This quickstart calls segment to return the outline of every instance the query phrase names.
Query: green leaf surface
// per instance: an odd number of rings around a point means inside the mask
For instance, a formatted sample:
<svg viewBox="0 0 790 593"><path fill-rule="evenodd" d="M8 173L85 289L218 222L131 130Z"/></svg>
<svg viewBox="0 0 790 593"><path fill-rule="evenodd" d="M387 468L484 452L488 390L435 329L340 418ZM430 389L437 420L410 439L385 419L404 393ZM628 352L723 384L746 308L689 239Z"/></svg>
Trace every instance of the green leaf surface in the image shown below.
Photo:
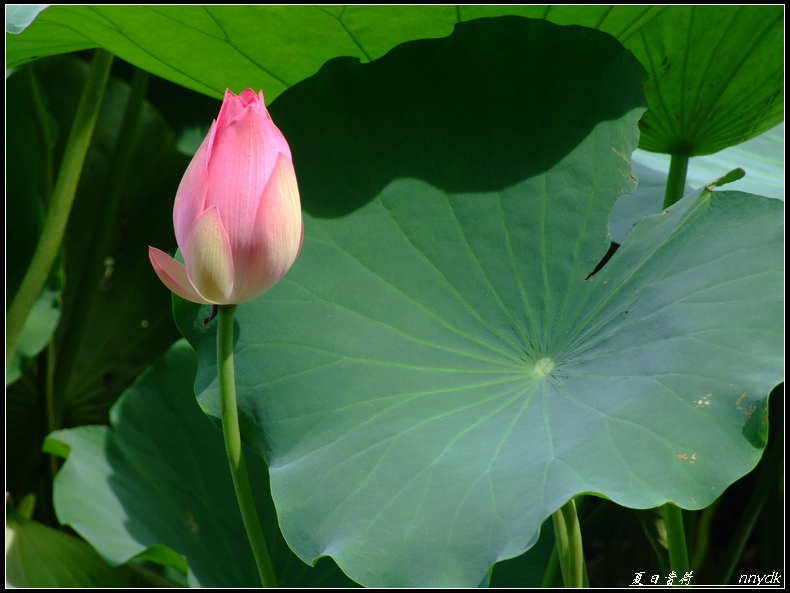
<svg viewBox="0 0 790 593"><path fill-rule="evenodd" d="M351 6L52 6L21 36L7 36L7 68L44 56L96 47L102 47L138 67L202 93L221 98L226 88L239 92L246 87L265 88L267 101L271 101L288 87L314 74L326 61L339 56L354 56L365 62L380 57L399 43L409 40L448 36L457 22L485 17L512 14L544 19L561 24L577 24L597 28L623 40L631 37L643 26L662 11L662 7L636 6Z"/></svg>
<svg viewBox="0 0 790 593"><path fill-rule="evenodd" d="M650 108L640 123L640 148L655 152L692 156L711 154L754 137L782 122L784 113L784 5L752 6L699 5L695 6L674 6L664 11L625 44L650 71L646 92Z"/></svg>
<svg viewBox="0 0 790 593"><path fill-rule="evenodd" d="M508 18L463 24L447 39L406 43L371 65L338 59L278 99L270 111L292 146L306 216L304 249L292 270L271 292L237 310L236 374L243 436L269 461L272 492L286 539L304 561L330 554L350 577L367 586L475 586L487 583L489 566L530 548L544 519L578 492L598 493L624 505L645 508L671 500L686 508L702 508L758 462L767 392L782 377L782 202L733 193L691 195L666 213L643 220L606 268L586 279L609 248L607 223L616 196L633 188L629 157L637 143L637 121L643 110L641 67L614 39L586 29ZM204 411L218 418L213 325L202 325L209 309L176 300L176 322L198 351L200 368L195 388Z"/></svg>
<svg viewBox="0 0 790 593"><path fill-rule="evenodd" d="M729 147L715 154L690 158L684 194L690 193L693 188L701 188L725 173L736 168L744 168L746 176L730 184L727 190L735 190L783 200L785 184L784 149L784 122L757 137L736 146ZM613 241L622 243L631 227L644 216L661 212L663 208L664 196L671 156L637 149L632 156L633 172L639 183L633 194L623 195L617 200L610 219L610 229Z"/></svg>
<svg viewBox="0 0 790 593"><path fill-rule="evenodd" d="M24 518L6 508L6 588L64 588L68 587L89 588L128 587L140 584L129 567L111 567L84 541L32 520Z"/></svg>
<svg viewBox="0 0 790 593"><path fill-rule="evenodd" d="M47 438L46 449L55 453L71 450L55 481L54 500L59 519L74 528L113 564L120 564L136 557L187 571L190 586L229 587L253 587L260 583L235 499L221 435L196 405L192 387L196 366L193 350L183 340L177 343L123 395L111 412L112 427L88 426L55 432ZM346 586L353 585L328 559L312 569L294 557L280 535L269 492L265 463L249 449L246 457L251 476L256 477L258 510L281 583L291 586Z"/></svg>
<svg viewBox="0 0 790 593"><path fill-rule="evenodd" d="M555 547L555 541L552 522L548 520L542 525L538 542L527 552L515 558L498 562L491 571L489 588L537 588L543 585L546 572Z"/></svg>
<svg viewBox="0 0 790 593"><path fill-rule="evenodd" d="M622 244L625 240L629 231L643 217L662 212L667 180L667 169L657 170L645 165L637 159L637 150L632 157L632 173L638 180L637 189L631 194L626 194L618 198L610 216L609 227L612 241ZM684 189L684 195L693 192L692 186L687 183Z"/></svg>

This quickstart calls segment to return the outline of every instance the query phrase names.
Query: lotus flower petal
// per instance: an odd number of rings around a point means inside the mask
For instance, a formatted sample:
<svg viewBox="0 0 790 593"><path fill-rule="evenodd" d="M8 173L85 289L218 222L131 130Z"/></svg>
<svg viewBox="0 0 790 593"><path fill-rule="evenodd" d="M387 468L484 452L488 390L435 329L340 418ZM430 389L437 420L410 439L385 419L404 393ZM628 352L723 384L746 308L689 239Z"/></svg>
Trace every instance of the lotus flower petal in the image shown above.
<svg viewBox="0 0 790 593"><path fill-rule="evenodd" d="M164 284L173 292L187 300L203 304L211 304L202 297L192 285L188 278L185 266L173 258L157 248L149 247L149 258L157 274Z"/></svg>
<svg viewBox="0 0 790 593"><path fill-rule="evenodd" d="M237 96L228 90L220 112L189 166L177 191L173 217L176 239L185 262L183 266L158 249L150 248L149 254L156 273L172 291L186 299L203 304L237 304L258 297L278 282L293 264L300 250L304 232L297 184L290 149L283 135L273 122L265 106L263 93L248 89Z"/></svg>

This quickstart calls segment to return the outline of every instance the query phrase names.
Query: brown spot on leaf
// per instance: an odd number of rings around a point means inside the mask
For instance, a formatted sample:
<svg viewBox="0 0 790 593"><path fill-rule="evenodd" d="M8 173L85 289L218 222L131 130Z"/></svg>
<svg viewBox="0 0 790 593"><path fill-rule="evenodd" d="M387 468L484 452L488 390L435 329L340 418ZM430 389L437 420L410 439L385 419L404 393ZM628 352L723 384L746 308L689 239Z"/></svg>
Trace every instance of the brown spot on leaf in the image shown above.
<svg viewBox="0 0 790 593"><path fill-rule="evenodd" d="M192 512L188 510L187 513L187 523L190 530L196 537L200 534L200 530Z"/></svg>

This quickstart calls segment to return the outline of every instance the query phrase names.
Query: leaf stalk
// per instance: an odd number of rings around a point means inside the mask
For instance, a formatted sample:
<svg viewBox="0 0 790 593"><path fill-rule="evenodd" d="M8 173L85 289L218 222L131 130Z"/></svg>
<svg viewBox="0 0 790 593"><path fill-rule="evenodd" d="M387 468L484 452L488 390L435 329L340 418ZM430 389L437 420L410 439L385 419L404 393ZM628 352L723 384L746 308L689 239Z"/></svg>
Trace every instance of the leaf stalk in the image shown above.
<svg viewBox="0 0 790 593"><path fill-rule="evenodd" d="M220 391L223 434L233 482L243 522L255 559L263 587L270 588L277 587L276 578L266 542L260 523L251 487L241 441L236 395L233 347L233 330L236 305L223 305L218 307L217 347L218 363L218 374Z"/></svg>
<svg viewBox="0 0 790 593"><path fill-rule="evenodd" d="M683 197L688 168L689 162L689 156L686 154L672 154L671 157L663 207L665 209L671 206Z"/></svg>
<svg viewBox="0 0 790 593"><path fill-rule="evenodd" d="M584 579L585 567L580 526L574 500L571 499L552 515L555 534L556 547L564 582L566 587L579 588L584 586Z"/></svg>

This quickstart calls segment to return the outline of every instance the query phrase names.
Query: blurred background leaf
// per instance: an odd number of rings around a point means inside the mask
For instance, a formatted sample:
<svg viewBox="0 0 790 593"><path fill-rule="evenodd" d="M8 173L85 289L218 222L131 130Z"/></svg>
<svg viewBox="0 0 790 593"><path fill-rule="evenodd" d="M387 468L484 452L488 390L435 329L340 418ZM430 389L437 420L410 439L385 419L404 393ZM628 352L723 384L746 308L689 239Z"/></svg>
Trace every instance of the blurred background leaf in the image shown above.
<svg viewBox="0 0 790 593"><path fill-rule="evenodd" d="M176 152L171 132L150 105L144 108L137 130L130 175L121 188L113 188L112 160L118 149L119 128L129 94L129 86L114 78L109 84L70 219L62 257L25 328L38 328L21 352L31 357L52 340L53 347L25 365L25 375L8 389L6 401L7 420L8 488L18 499L30 492L38 493L42 521L52 522L47 506L52 469L41 456L41 444L46 433L53 428L106 422L108 410L125 387L179 337L169 308L169 293L151 270L146 254L149 243L175 249L171 218L174 195L189 158ZM74 56L62 56L34 62L16 71L8 80L7 96L11 113L7 143L9 161L8 214L19 224L8 225L9 244L14 246L7 256L9 302L32 256L51 184L59 163L87 70L86 62ZM120 189L120 204L116 211L106 211L109 193ZM98 238L101 233L108 237L105 253Z"/></svg>
<svg viewBox="0 0 790 593"><path fill-rule="evenodd" d="M12 507L6 506L6 588L117 588L174 586L171 582L139 567L126 566L116 567L109 566L92 547L82 540L21 516L14 511Z"/></svg>

